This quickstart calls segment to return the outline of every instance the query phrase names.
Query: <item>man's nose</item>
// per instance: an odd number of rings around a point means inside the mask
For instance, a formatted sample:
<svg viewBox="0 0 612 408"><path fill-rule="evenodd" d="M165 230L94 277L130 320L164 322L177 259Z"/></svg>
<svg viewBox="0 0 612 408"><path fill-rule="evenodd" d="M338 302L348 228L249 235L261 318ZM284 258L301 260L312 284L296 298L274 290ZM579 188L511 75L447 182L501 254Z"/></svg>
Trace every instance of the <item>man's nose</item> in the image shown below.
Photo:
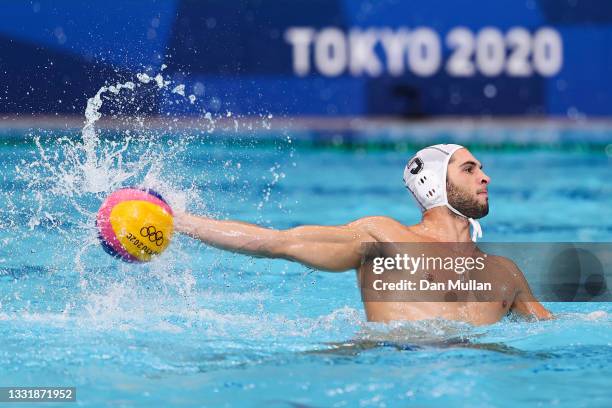
<svg viewBox="0 0 612 408"><path fill-rule="evenodd" d="M491 179L490 178L487 174L481 171L482 175L481 184L489 185Z"/></svg>

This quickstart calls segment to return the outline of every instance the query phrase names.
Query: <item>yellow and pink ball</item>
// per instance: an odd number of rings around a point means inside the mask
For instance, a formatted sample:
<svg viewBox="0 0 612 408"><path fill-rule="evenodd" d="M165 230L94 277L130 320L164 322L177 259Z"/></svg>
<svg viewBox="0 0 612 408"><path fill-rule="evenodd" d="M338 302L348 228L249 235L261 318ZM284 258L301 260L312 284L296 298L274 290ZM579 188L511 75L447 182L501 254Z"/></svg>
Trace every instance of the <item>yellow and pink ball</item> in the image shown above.
<svg viewBox="0 0 612 408"><path fill-rule="evenodd" d="M127 262L147 262L164 251L169 245L173 232L173 212L171 208L161 195L151 189L124 188L114 192L108 196L99 209L96 220L100 242L105 251L111 255Z"/></svg>

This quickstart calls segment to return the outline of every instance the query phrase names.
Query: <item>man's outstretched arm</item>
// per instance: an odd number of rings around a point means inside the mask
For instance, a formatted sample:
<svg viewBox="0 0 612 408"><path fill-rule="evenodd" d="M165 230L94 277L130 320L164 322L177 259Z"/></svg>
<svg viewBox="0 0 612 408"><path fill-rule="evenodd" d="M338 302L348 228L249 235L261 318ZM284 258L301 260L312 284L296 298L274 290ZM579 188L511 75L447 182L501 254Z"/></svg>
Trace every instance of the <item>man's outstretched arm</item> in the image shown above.
<svg viewBox="0 0 612 408"><path fill-rule="evenodd" d="M252 224L236 221L223 221L182 213L175 216L175 227L177 231L194 237L211 246L226 250L260 257L279 258L295 261L317 269L332 271L343 271L358 268L361 261L362 242L374 241L367 228L372 223L366 218L341 226L302 226L286 230L278 230L265 228Z"/></svg>

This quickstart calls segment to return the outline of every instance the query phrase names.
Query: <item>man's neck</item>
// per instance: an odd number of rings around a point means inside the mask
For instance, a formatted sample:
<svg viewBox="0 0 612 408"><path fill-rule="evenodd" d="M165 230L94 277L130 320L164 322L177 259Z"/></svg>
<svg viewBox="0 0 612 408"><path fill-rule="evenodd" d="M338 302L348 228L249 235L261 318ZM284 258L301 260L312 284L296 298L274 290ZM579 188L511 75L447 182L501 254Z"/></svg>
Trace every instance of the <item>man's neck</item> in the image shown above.
<svg viewBox="0 0 612 408"><path fill-rule="evenodd" d="M470 224L467 218L457 215L444 205L440 207L436 207L426 211L423 215L420 225L424 234L436 240L443 242L471 242L470 231Z"/></svg>

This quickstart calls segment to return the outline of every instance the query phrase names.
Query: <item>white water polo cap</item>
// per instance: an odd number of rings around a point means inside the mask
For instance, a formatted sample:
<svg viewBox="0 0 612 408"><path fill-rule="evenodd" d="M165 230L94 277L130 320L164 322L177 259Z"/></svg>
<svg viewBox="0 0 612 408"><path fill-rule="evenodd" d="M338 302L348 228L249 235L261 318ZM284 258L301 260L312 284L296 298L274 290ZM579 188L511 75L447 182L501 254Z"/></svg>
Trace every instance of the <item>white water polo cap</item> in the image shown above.
<svg viewBox="0 0 612 408"><path fill-rule="evenodd" d="M454 213L467 219L472 227L472 241L476 242L476 240L482 237L482 230L479 222L462 214L448 203L447 192L447 178L448 164L453 153L464 147L456 144L439 144L424 148L416 153L409 161L405 168L403 178L405 186L410 190L423 212L435 207L444 206L448 207Z"/></svg>

